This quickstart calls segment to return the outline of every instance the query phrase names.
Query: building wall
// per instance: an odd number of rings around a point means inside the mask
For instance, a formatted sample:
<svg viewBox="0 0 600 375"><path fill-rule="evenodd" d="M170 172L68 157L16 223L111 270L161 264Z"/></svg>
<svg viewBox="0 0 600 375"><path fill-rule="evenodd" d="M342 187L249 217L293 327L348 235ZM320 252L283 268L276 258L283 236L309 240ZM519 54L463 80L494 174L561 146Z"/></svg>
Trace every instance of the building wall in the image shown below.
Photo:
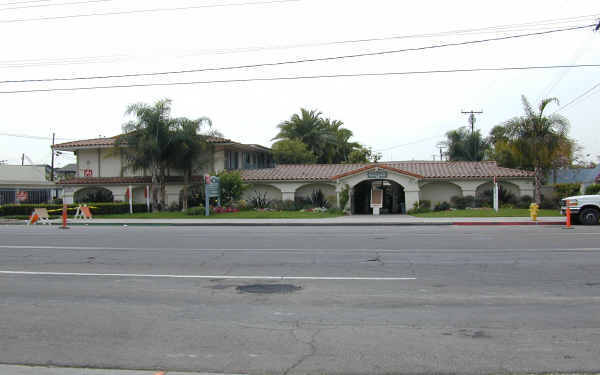
<svg viewBox="0 0 600 375"><path fill-rule="evenodd" d="M224 149L219 151L215 151L214 156L214 161L213 168L216 173L218 173L224 170L225 168L225 153Z"/></svg>
<svg viewBox="0 0 600 375"><path fill-rule="evenodd" d="M450 202L453 196L462 196L462 192L461 188L457 185L449 182L433 182L427 183L421 186L420 193L420 200L430 200L433 206L441 202Z"/></svg>
<svg viewBox="0 0 600 375"><path fill-rule="evenodd" d="M91 178L92 177L99 177L100 170L98 160L98 149L81 149L77 151L78 165L77 177L84 177L84 170L91 170L92 174Z"/></svg>
<svg viewBox="0 0 600 375"><path fill-rule="evenodd" d="M306 198L311 196L313 192L320 189L326 198L329 199L329 197L336 195L335 185L331 184L319 183L313 183L302 186L295 191L295 197L302 197Z"/></svg>
<svg viewBox="0 0 600 375"><path fill-rule="evenodd" d="M121 176L121 156L118 154L115 155L113 149L98 149L100 152L100 159L101 164L100 173L99 177L117 177Z"/></svg>

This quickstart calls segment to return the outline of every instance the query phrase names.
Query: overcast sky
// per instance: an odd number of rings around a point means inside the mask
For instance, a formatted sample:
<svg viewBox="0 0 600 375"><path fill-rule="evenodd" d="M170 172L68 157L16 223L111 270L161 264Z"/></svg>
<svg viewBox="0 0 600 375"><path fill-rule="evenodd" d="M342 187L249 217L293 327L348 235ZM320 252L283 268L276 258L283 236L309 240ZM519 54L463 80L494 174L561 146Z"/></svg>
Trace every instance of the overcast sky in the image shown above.
<svg viewBox="0 0 600 375"><path fill-rule="evenodd" d="M271 2L256 0L168 0L0 0L0 81L155 72L264 63L391 50L482 39L598 23L600 4L597 0L464 1L306 0ZM216 129L235 141L270 146L278 124L303 107L320 110L327 117L343 121L354 134L354 140L383 152L384 160L432 160L446 132L467 124L467 118L460 110L483 110L476 125L486 135L493 126L523 113L520 96L525 94L536 106L541 97L554 96L565 105L600 82L600 67L566 69L338 78L103 89L76 91L0 94L0 133L47 137L56 132L57 142L116 135L127 118L123 115L127 105L137 102L151 103L161 98L173 99L173 116L210 117ZM574 64L600 64L600 33L591 29L431 50L279 66L144 77L29 83L0 83L0 92L17 90L298 76ZM600 87L561 111L571 122L571 134L593 161L600 152ZM50 163L49 140L0 135L0 159L15 165L23 152L35 163ZM39 20L68 15L101 14L124 11L128 13ZM134 13L127 11L184 7L198 8ZM60 155L58 166L74 161L71 155ZM384 39L357 43L328 43L363 39ZM443 32L488 28L463 34ZM488 29L493 26L525 24L504 29Z"/></svg>

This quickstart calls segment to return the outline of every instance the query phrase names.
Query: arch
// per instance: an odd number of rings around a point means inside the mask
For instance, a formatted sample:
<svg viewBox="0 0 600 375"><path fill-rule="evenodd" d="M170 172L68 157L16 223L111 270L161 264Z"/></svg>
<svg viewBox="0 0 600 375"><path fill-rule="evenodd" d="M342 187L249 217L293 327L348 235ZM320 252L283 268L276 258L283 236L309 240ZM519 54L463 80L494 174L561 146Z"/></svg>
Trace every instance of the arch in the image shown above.
<svg viewBox="0 0 600 375"><path fill-rule="evenodd" d="M500 204L515 204L517 199L521 196L520 188L517 185L507 181L497 181L500 189L499 194L499 198ZM481 201L486 202L491 205L493 197L493 183L487 182L478 186L476 190L476 198Z"/></svg>
<svg viewBox="0 0 600 375"><path fill-rule="evenodd" d="M114 202L114 196L112 191L106 188L99 186L85 186L75 191L73 195L73 199L74 203L88 203L93 202L97 203L104 202Z"/></svg>
<svg viewBox="0 0 600 375"><path fill-rule="evenodd" d="M335 203L336 199L336 190L334 185L320 182L315 182L313 183L309 183L302 186L295 190L295 198L310 198L313 192L314 191L321 190L326 199Z"/></svg>
<svg viewBox="0 0 600 375"><path fill-rule="evenodd" d="M442 202L450 202L453 196L463 196L461 187L453 183L446 181L432 181L434 182L429 182L421 186L420 193L420 200L427 200L431 202L432 206Z"/></svg>
<svg viewBox="0 0 600 375"><path fill-rule="evenodd" d="M351 202L352 214L372 214L373 212L370 206L371 190L375 184L383 187L383 206L380 210L381 214L406 214L406 200L404 186L391 179L385 179L383 180L365 180L353 185L352 191Z"/></svg>
<svg viewBox="0 0 600 375"><path fill-rule="evenodd" d="M278 188L274 186L267 184L261 183L263 184L250 184L250 187L245 191L243 195L243 199L250 200L258 194L265 195L267 200L282 200L282 191Z"/></svg>

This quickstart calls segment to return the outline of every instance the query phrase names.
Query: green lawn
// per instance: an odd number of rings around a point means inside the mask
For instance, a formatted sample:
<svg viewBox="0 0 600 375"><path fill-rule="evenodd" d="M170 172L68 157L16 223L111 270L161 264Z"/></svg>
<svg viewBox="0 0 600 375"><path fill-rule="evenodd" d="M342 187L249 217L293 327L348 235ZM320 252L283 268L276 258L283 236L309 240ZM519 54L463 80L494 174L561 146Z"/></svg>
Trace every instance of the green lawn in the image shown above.
<svg viewBox="0 0 600 375"><path fill-rule="evenodd" d="M529 209L501 208L498 213L491 209L454 210L450 211L445 211L425 213L411 215L418 217L437 218L468 217L529 217ZM545 209L539 210L538 217L549 216L560 216L560 210L556 209Z"/></svg>
<svg viewBox="0 0 600 375"><path fill-rule="evenodd" d="M202 216L191 216L181 212L173 212L145 213L123 214L101 215L95 215L94 218L103 218L110 219L117 218L148 219L304 219L329 218L342 216L342 212L324 212L326 213L314 212L284 211L260 211L248 210L232 213L212 214L208 217Z"/></svg>

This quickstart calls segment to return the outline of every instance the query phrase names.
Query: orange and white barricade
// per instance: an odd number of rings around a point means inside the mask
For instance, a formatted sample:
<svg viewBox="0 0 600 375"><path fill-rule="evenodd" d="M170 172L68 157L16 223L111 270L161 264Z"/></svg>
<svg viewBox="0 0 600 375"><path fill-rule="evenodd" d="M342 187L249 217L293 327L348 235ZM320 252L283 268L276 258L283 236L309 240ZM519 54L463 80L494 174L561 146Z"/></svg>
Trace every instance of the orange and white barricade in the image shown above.
<svg viewBox="0 0 600 375"><path fill-rule="evenodd" d="M74 218L75 220L79 219L86 220L91 220L92 218L92 214L90 208L86 205L79 205L77 208L76 213Z"/></svg>
<svg viewBox="0 0 600 375"><path fill-rule="evenodd" d="M30 217L28 222L27 225L30 225L35 224L38 222L42 224L50 225L49 216L47 208L36 208Z"/></svg>

